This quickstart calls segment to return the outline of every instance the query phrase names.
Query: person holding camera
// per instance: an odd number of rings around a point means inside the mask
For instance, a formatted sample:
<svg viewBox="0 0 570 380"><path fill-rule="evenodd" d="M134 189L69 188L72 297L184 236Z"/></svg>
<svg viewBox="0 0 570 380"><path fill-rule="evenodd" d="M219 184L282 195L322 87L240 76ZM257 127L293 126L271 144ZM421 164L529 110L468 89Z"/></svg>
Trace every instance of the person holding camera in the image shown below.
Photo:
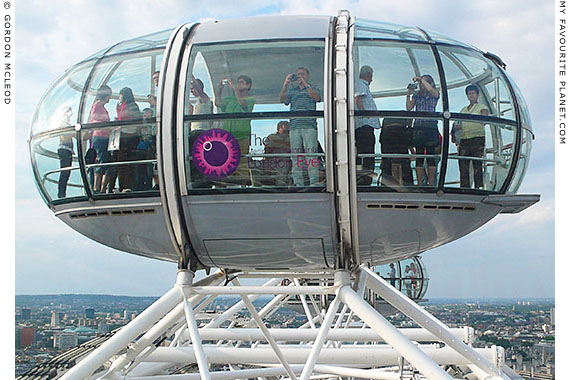
<svg viewBox="0 0 570 380"><path fill-rule="evenodd" d="M286 105L290 105L290 111L316 111L316 103L321 101L321 91L313 86L309 81L309 72L307 68L303 67L299 67L294 74L287 75L283 84L280 94L280 101ZM315 118L291 118L289 125L289 135L291 150L292 153L318 153L317 122ZM302 156L291 157L292 163L292 173L293 181L295 186L304 186L303 173L306 169L308 172L309 182L311 186L317 185L319 181L319 160L317 156L302 157Z"/></svg>
<svg viewBox="0 0 570 380"><path fill-rule="evenodd" d="M190 92L197 100L194 105L191 103L188 104L188 114L192 115L213 114L213 106L212 102L210 98L204 91L204 86L203 81L197 78L193 78L190 83ZM191 130L193 131L197 130L200 131L207 130L211 128L211 122L206 120L207 121L195 121L191 123Z"/></svg>
<svg viewBox="0 0 570 380"><path fill-rule="evenodd" d="M240 75L237 79L237 85L234 85L231 79L226 78L219 81L215 96L215 105L224 113L252 113L255 101L254 97L250 95L252 80L248 75ZM247 186L253 184L252 176L248 166L248 158L243 156L249 154L251 133L251 119L230 119L224 121L223 128L232 134L238 141L242 156L238 168L231 176L232 180L238 184ZM222 90L227 86L231 91L231 95L222 98Z"/></svg>
<svg viewBox="0 0 570 380"><path fill-rule="evenodd" d="M406 110L410 111L415 108L416 112L434 112L439 98L439 92L431 75L415 76L407 87L406 106ZM439 137L438 124L437 120L423 119L415 119L413 127L413 145L416 154L423 154L430 155L437 154L440 148L441 143ZM427 158L427 186L434 186L436 170L435 158ZM416 173L418 186L422 186L424 170L424 157L416 158ZM419 83L419 91L416 90Z"/></svg>

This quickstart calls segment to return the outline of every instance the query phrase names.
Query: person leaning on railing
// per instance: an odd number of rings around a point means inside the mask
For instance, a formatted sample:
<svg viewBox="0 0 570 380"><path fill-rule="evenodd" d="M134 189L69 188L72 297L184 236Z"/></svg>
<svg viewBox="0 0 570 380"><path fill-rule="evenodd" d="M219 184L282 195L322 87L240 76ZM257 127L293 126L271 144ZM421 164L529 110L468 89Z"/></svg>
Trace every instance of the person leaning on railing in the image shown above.
<svg viewBox="0 0 570 380"><path fill-rule="evenodd" d="M136 148L139 142L138 125L120 126L120 139L119 148L116 152L116 161L120 162L136 160ZM119 94L119 101L117 104L117 120L121 121L130 120L142 120L142 115L138 106L135 101L132 90L127 87L123 87ZM135 170L133 164L118 166L117 173L119 184L119 192L131 192L134 184Z"/></svg>
<svg viewBox="0 0 570 380"><path fill-rule="evenodd" d="M112 89L104 84L97 91L95 100L90 111L88 123L109 122L110 118L105 106L110 100L112 93ZM108 128L102 128L92 131L92 144L97 154L96 163L103 164L110 162L111 158L108 149L109 138L110 132ZM100 193L105 191L110 181L109 169L105 166L99 166L94 168L94 180L93 189L95 193Z"/></svg>
<svg viewBox="0 0 570 380"><path fill-rule="evenodd" d="M466 157L483 157L485 146L485 128L483 123L475 122L462 121L454 123L454 131L457 136L458 133L461 137L459 141L459 156ZM481 160L459 159L460 183L461 188L470 188L470 172L469 167L471 162L473 166L474 187L477 189L483 188L483 166ZM476 85L470 85L466 87L465 91L469 104L461 109L460 113L489 116L489 112L488 107L483 104L478 103L479 89Z"/></svg>
<svg viewBox="0 0 570 380"><path fill-rule="evenodd" d="M378 117L357 117L355 120L355 139L357 155L364 154L374 154L375 138L374 129L381 129ZM370 90L370 84L373 80L373 69L369 66L365 65L360 68L359 78L355 85L355 105L357 110L377 111L377 108L374 99ZM356 161L357 173L357 185L370 185L373 179L375 162L375 157L369 157L361 158L357 157Z"/></svg>

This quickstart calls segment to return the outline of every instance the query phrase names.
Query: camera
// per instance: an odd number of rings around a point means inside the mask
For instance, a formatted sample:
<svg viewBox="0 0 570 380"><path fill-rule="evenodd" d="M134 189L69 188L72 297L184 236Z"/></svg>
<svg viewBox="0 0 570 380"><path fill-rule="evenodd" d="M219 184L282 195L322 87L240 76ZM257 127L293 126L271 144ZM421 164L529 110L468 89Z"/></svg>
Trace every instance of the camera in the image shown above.
<svg viewBox="0 0 570 380"><path fill-rule="evenodd" d="M228 80L226 79L225 78L222 82L222 85L227 85L228 84Z"/></svg>
<svg viewBox="0 0 570 380"><path fill-rule="evenodd" d="M292 81L296 81L298 78L296 74L294 73L295 74L291 74L290 79Z"/></svg>
<svg viewBox="0 0 570 380"><path fill-rule="evenodd" d="M416 83L409 83L407 87L408 88L410 88L416 90L418 86L418 84Z"/></svg>

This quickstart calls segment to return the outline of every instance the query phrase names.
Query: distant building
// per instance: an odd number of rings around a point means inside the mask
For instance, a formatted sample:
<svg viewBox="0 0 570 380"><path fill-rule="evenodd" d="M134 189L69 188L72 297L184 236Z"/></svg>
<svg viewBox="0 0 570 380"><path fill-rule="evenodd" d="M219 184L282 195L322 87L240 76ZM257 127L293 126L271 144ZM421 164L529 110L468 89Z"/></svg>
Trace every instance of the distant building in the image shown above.
<svg viewBox="0 0 570 380"><path fill-rule="evenodd" d="M50 326L53 327L60 327L61 325L60 313L56 311L52 311L51 314L51 321Z"/></svg>
<svg viewBox="0 0 570 380"><path fill-rule="evenodd" d="M17 326L15 332L15 348L24 348L32 346L36 340L36 333L35 328L31 327L27 327Z"/></svg>
<svg viewBox="0 0 570 380"><path fill-rule="evenodd" d="M93 319L91 319L79 318L77 321L77 326L80 327L97 327L97 321Z"/></svg>
<svg viewBox="0 0 570 380"><path fill-rule="evenodd" d="M555 326L555 308L550 308L550 321L552 322L550 322L552 326Z"/></svg>
<svg viewBox="0 0 570 380"><path fill-rule="evenodd" d="M21 348L28 347L32 346L34 344L35 340L35 329L32 327L23 327L20 331L20 346Z"/></svg>
<svg viewBox="0 0 570 380"><path fill-rule="evenodd" d="M77 346L78 342L78 336L76 333L66 332L61 332L54 335L54 348L62 350L66 350L73 347Z"/></svg>
<svg viewBox="0 0 570 380"><path fill-rule="evenodd" d="M92 308L88 308L86 309L85 310L85 318L90 319L95 319L95 310Z"/></svg>
<svg viewBox="0 0 570 380"><path fill-rule="evenodd" d="M109 332L109 327L106 322L103 321L99 323L97 331L98 334L104 334L108 332Z"/></svg>
<svg viewBox="0 0 570 380"><path fill-rule="evenodd" d="M27 308L22 308L21 311L21 319L24 320L30 320L31 318L31 309Z"/></svg>

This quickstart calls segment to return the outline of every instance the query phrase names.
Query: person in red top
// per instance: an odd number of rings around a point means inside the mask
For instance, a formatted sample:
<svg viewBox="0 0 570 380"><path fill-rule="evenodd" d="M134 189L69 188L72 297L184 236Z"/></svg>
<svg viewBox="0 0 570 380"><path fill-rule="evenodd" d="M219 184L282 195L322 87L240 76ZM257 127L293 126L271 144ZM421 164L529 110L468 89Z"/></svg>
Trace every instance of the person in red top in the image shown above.
<svg viewBox="0 0 570 380"><path fill-rule="evenodd" d="M139 140L138 129L138 125L127 125L120 128L120 138L119 149L116 153L117 161L133 161L137 159L136 150ZM132 90L127 87L123 87L119 94L119 101L117 105L117 120L121 121L128 120L138 120L142 119L142 115L138 106L135 101ZM119 191L124 192L131 191L134 183L134 164L123 165L118 167Z"/></svg>
<svg viewBox="0 0 570 380"><path fill-rule="evenodd" d="M109 122L110 118L105 106L109 101L113 92L110 87L103 85L97 91L96 97L91 109L88 123ZM109 138L109 128L102 128L93 131L92 138L93 147L97 153L97 163L107 163L111 161L109 153L107 149ZM109 182L108 169L107 167L96 167L94 170L94 180L93 189L95 193L101 192L105 189Z"/></svg>

